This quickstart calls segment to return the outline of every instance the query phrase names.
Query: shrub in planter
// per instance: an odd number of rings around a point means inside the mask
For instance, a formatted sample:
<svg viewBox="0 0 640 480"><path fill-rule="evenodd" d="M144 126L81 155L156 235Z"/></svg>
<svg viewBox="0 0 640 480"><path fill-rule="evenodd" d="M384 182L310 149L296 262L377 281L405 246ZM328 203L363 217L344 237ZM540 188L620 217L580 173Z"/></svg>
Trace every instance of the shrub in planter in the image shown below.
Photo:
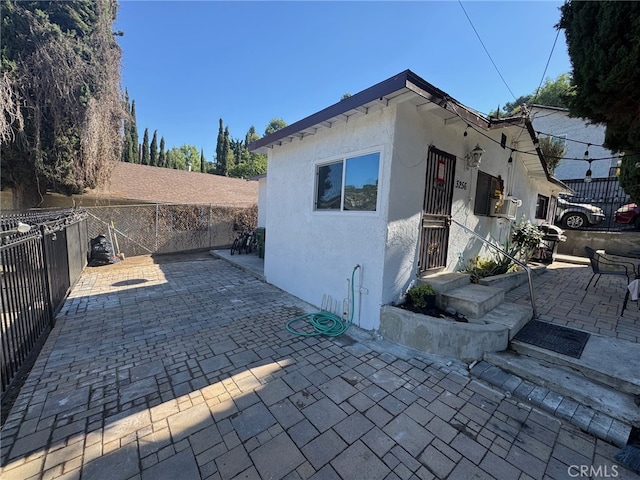
<svg viewBox="0 0 640 480"><path fill-rule="evenodd" d="M407 292L407 296L410 301L410 307L416 311L421 312L425 310L434 309L437 293L430 284L424 284L410 288Z"/></svg>

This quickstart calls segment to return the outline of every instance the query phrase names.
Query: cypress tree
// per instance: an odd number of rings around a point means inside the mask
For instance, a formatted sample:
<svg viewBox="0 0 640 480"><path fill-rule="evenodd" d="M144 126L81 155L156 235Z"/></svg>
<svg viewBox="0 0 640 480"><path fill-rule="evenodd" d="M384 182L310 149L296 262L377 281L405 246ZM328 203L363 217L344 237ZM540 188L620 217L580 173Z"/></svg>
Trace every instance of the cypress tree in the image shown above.
<svg viewBox="0 0 640 480"><path fill-rule="evenodd" d="M206 172L205 163L206 163L205 160L203 149L201 149L200 164L200 169L201 173L205 173Z"/></svg>
<svg viewBox="0 0 640 480"><path fill-rule="evenodd" d="M150 147L150 165L155 166L159 165L158 164L158 153L157 134L157 130L155 130L152 139Z"/></svg>
<svg viewBox="0 0 640 480"><path fill-rule="evenodd" d="M130 148L129 161L133 163L140 163L139 146L139 139L137 127L136 115L135 100L132 100L131 105L131 112L130 117L131 123L130 144Z"/></svg>
<svg viewBox="0 0 640 480"><path fill-rule="evenodd" d="M130 162L131 146L131 119L130 114L131 108L127 89L125 91L125 96L124 100L125 112L123 126L123 146L122 150L121 159L124 162Z"/></svg>
<svg viewBox="0 0 640 480"><path fill-rule="evenodd" d="M165 146L165 142L164 137L161 137L160 144L160 150L158 158L158 166L161 167L167 167L166 163Z"/></svg>
<svg viewBox="0 0 640 480"><path fill-rule="evenodd" d="M228 126L224 129L223 142L222 155L224 159L224 170L222 175L229 176L229 169L231 165L232 161L232 154L230 146L229 130Z"/></svg>
<svg viewBox="0 0 640 480"><path fill-rule="evenodd" d="M219 122L219 130L217 138L216 153L216 166L215 170L216 174L221 175L225 175L226 169L226 156L223 152L224 144L224 136L223 121L220 117Z"/></svg>
<svg viewBox="0 0 640 480"><path fill-rule="evenodd" d="M149 139L148 130L149 129L145 128L143 139L142 149L141 162L144 165L149 165L150 163L149 144Z"/></svg>

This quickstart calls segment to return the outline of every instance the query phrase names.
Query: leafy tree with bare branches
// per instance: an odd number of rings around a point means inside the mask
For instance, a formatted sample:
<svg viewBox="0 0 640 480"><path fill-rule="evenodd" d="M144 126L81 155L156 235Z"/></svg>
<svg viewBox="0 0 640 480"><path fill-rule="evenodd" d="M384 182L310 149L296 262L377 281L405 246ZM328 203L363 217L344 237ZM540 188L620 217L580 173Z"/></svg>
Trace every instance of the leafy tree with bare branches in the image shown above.
<svg viewBox="0 0 640 480"><path fill-rule="evenodd" d="M66 194L79 193L88 187L94 187L107 177L109 160L119 160L122 143L121 129L124 111L120 89L120 49L115 41L112 29L117 7L115 0L64 2L49 2L4 0L0 5L2 20L1 76L0 87L2 117L0 132L2 136L2 185L14 188L17 204L24 207L37 205L45 191L50 190Z"/></svg>

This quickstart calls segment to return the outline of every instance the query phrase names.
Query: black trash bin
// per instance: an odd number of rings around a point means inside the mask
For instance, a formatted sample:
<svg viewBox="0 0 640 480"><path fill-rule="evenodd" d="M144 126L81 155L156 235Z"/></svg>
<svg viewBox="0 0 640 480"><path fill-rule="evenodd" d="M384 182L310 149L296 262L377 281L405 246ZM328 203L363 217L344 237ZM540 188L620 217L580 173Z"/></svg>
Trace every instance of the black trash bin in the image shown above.
<svg viewBox="0 0 640 480"><path fill-rule="evenodd" d="M266 230L266 229L262 227L258 227L255 231L256 232L256 236L258 247L258 254L259 258L264 258L265 252Z"/></svg>

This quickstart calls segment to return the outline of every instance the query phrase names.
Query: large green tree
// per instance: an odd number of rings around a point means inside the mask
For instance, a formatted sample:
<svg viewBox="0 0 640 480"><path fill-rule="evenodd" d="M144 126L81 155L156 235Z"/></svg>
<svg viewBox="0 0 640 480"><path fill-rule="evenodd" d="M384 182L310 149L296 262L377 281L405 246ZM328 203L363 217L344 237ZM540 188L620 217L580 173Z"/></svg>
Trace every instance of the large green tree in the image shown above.
<svg viewBox="0 0 640 480"><path fill-rule="evenodd" d="M635 167L640 160L640 90L639 86L640 66L640 2L567 1L561 8L561 19L557 27L564 29L573 70L573 82L575 93L568 104L571 114L606 126L605 146L614 151L626 152L621 167L620 184L635 202L640 202L640 168Z"/></svg>
<svg viewBox="0 0 640 480"><path fill-rule="evenodd" d="M120 87L120 64L121 52L114 38L112 27L116 16L117 4L115 0L60 2L20 1L5 0L0 3L2 29L0 91L0 120L2 185L13 187L18 205L25 207L37 205L45 191L50 190L65 194L80 193L84 188L97 186L108 174L107 162L121 159L122 136L121 131L124 111Z"/></svg>
<svg viewBox="0 0 640 480"><path fill-rule="evenodd" d="M538 104L540 105L567 108L569 99L572 94L571 75L566 73L560 75L554 80L546 79L539 89L532 93L520 96L512 102L506 102L504 106L498 110L490 111L489 116L502 118L518 114L524 105Z"/></svg>
<svg viewBox="0 0 640 480"><path fill-rule="evenodd" d="M273 118L269 123L265 129L265 131L264 135L266 136L276 132L277 131L287 126L287 124L283 119L279 118Z"/></svg>
<svg viewBox="0 0 640 480"><path fill-rule="evenodd" d="M191 166L192 171L200 171L200 163L199 154L196 147L192 145L186 145L186 144L179 147L173 147L166 152L167 163L167 167L175 169L186 170Z"/></svg>
<svg viewBox="0 0 640 480"><path fill-rule="evenodd" d="M225 127L222 119L220 119L216 151L216 159L214 167L211 172L215 174L239 178L247 178L261 174L266 173L267 167L267 156L263 154L253 153L249 152L248 146L260 138L256 131L254 126L251 126L245 136L244 140L230 138L229 126ZM266 132L274 132L286 126L286 123L280 119L272 119L266 128Z"/></svg>
<svg viewBox="0 0 640 480"><path fill-rule="evenodd" d="M249 152L248 145L259 139L259 135L256 133L255 129L252 125L245 136L244 142L240 140L232 140L231 144L234 155L234 164L229 172L229 176L240 178L248 178L265 173L267 168L267 155Z"/></svg>

